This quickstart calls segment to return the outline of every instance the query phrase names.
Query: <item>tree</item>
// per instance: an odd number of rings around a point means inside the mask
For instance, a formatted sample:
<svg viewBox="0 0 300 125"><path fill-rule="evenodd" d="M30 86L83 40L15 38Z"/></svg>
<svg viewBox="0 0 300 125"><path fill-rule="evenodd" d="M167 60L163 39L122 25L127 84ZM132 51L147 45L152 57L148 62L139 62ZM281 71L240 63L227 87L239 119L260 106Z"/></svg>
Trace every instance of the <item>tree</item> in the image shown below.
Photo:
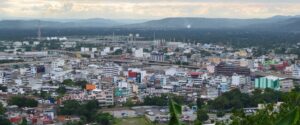
<svg viewBox="0 0 300 125"><path fill-rule="evenodd" d="M196 101L198 109L200 109L205 105L204 101L205 100L201 98L197 98L197 101Z"/></svg>
<svg viewBox="0 0 300 125"><path fill-rule="evenodd" d="M96 118L99 104L97 100L90 100L84 103L81 103L75 100L68 100L64 102L62 108L61 106L58 113L62 115L76 115L80 117L82 122L91 122L89 123L96 121Z"/></svg>
<svg viewBox="0 0 300 125"><path fill-rule="evenodd" d="M13 96L15 97L11 97L8 102L9 105L16 105L20 107L37 107L38 105L38 101L35 100L35 99L19 96Z"/></svg>
<svg viewBox="0 0 300 125"><path fill-rule="evenodd" d="M7 86L4 86L0 85L0 90L3 92L7 92Z"/></svg>
<svg viewBox="0 0 300 125"><path fill-rule="evenodd" d="M83 89L87 86L85 85L89 83L85 80L80 80L78 81L77 82L76 80L75 85L79 86Z"/></svg>
<svg viewBox="0 0 300 125"><path fill-rule="evenodd" d="M5 109L3 106L3 105L0 101L0 116L4 114L6 110Z"/></svg>
<svg viewBox="0 0 300 125"><path fill-rule="evenodd" d="M22 121L20 125L27 125L28 123L27 124L27 119L26 118L22 118Z"/></svg>
<svg viewBox="0 0 300 125"><path fill-rule="evenodd" d="M201 109L197 111L197 119L202 122L206 121L210 118L209 117L207 113L207 111Z"/></svg>
<svg viewBox="0 0 300 125"><path fill-rule="evenodd" d="M63 81L62 84L68 86L73 86L75 84L73 80L69 79L67 79Z"/></svg>
<svg viewBox="0 0 300 125"><path fill-rule="evenodd" d="M123 51L122 49L118 49L114 51L113 55L121 55Z"/></svg>
<svg viewBox="0 0 300 125"><path fill-rule="evenodd" d="M11 125L10 121L2 116L0 116L0 125Z"/></svg>
<svg viewBox="0 0 300 125"><path fill-rule="evenodd" d="M79 102L75 100L68 100L64 102L63 103L63 107L60 108L60 112L59 113L63 115L74 115L79 113L78 110L81 106Z"/></svg>
<svg viewBox="0 0 300 125"><path fill-rule="evenodd" d="M96 117L97 124L98 123L101 125L112 125L114 121L114 118L111 114L107 113L98 113Z"/></svg>
<svg viewBox="0 0 300 125"><path fill-rule="evenodd" d="M179 115L183 114L182 113L182 109L181 105L178 104L171 99L169 99L169 106L170 118L169 125L181 125L179 117Z"/></svg>
<svg viewBox="0 0 300 125"><path fill-rule="evenodd" d="M65 94L67 90L66 91L66 87L62 86L60 86L57 90L56 88L56 92L61 95L64 95Z"/></svg>
<svg viewBox="0 0 300 125"><path fill-rule="evenodd" d="M223 117L225 114L225 112L223 111L219 111L216 113L217 117Z"/></svg>
<svg viewBox="0 0 300 125"><path fill-rule="evenodd" d="M241 110L240 113L233 113L232 122L229 124L234 125L299 125L300 123L300 94L295 92L291 92L289 93L285 93L285 97L283 101L284 102L279 108L279 110L275 111L274 107L274 103L270 103L266 105L264 109L259 110L253 115L245 115Z"/></svg>
<svg viewBox="0 0 300 125"><path fill-rule="evenodd" d="M85 124L81 121L68 121L68 122L63 125L83 125Z"/></svg>
<svg viewBox="0 0 300 125"><path fill-rule="evenodd" d="M40 90L40 97L44 99L48 99L50 97L50 93L49 93L46 91Z"/></svg>

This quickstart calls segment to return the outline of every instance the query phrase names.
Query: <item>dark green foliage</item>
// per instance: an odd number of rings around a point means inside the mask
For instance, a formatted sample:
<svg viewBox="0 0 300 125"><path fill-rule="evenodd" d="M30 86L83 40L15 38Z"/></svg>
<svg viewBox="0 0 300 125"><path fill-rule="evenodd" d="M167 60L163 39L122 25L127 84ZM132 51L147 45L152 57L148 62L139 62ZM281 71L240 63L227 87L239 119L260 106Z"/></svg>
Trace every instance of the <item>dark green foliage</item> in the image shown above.
<svg viewBox="0 0 300 125"><path fill-rule="evenodd" d="M66 87L62 86L60 86L56 91L58 94L63 95L65 94L67 90L66 91Z"/></svg>
<svg viewBox="0 0 300 125"><path fill-rule="evenodd" d="M197 98L197 101L196 101L198 109L201 109L205 104L204 99L200 98Z"/></svg>
<svg viewBox="0 0 300 125"><path fill-rule="evenodd" d="M220 96L215 99L215 100L207 102L210 109L223 110L228 110L245 108L250 107L257 107L258 104L263 103L272 103L283 100L282 99L282 92L278 91L275 91L271 89L265 89L263 93L261 90L255 90L252 95L244 94L246 93L242 93L237 89L235 89L228 92L222 93L224 94Z"/></svg>
<svg viewBox="0 0 300 125"><path fill-rule="evenodd" d="M38 101L37 101L34 99L21 96L13 96L15 97L11 97L8 101L8 104L11 105L16 105L20 107L37 107L38 105Z"/></svg>
<svg viewBox="0 0 300 125"><path fill-rule="evenodd" d="M62 84L68 86L74 86L75 84L75 82L74 81L70 79L67 79L63 81Z"/></svg>
<svg viewBox="0 0 300 125"><path fill-rule="evenodd" d="M179 117L179 115L183 114L182 113L182 109L181 105L177 104L176 102L171 99L169 99L169 106L170 118L169 125L181 125Z"/></svg>
<svg viewBox="0 0 300 125"><path fill-rule="evenodd" d="M75 85L78 86L79 86L83 89L87 86L85 85L89 83L85 80L78 80L80 81L75 81Z"/></svg>
<svg viewBox="0 0 300 125"><path fill-rule="evenodd" d="M224 111L218 111L216 115L218 116L216 117L222 117L226 114L225 113Z"/></svg>
<svg viewBox="0 0 300 125"><path fill-rule="evenodd" d="M51 97L50 93L46 91L42 91L41 89L40 93L40 97L44 99L49 99L47 98Z"/></svg>
<svg viewBox="0 0 300 125"><path fill-rule="evenodd" d="M168 102L168 99L169 97L173 99L176 103L181 104L183 104L185 100L184 100L183 96L171 95L162 94L161 96L147 96L144 98L144 102L143 105L150 105L163 106L167 106Z"/></svg>
<svg viewBox="0 0 300 125"><path fill-rule="evenodd" d="M7 86L4 86L0 85L0 90L3 92L7 92Z"/></svg>
<svg viewBox="0 0 300 125"><path fill-rule="evenodd" d="M22 121L20 125L28 125L27 120L26 118L22 118Z"/></svg>
<svg viewBox="0 0 300 125"><path fill-rule="evenodd" d="M88 101L84 103L81 103L75 100L68 100L63 103L63 107L60 107L58 113L62 115L73 115L80 116L83 122L92 122L97 120L97 113L99 108L99 104L98 101L94 100Z"/></svg>
<svg viewBox="0 0 300 125"><path fill-rule="evenodd" d="M5 118L2 116L0 116L0 125L12 125L9 120Z"/></svg>
<svg viewBox="0 0 300 125"><path fill-rule="evenodd" d="M123 51L122 49L118 49L112 54L115 55L121 55Z"/></svg>
<svg viewBox="0 0 300 125"><path fill-rule="evenodd" d="M6 108L4 108L2 103L0 103L0 116L4 114L6 110L4 109Z"/></svg>
<svg viewBox="0 0 300 125"><path fill-rule="evenodd" d="M79 111L78 111L81 106L81 105L78 101L72 100L68 100L63 103L63 107L59 109L61 110L60 111L59 113L63 115L75 115L79 114Z"/></svg>
<svg viewBox="0 0 300 125"><path fill-rule="evenodd" d="M201 109L197 111L197 120L201 121L202 122L203 122L209 119L209 117L207 113L207 111L203 110L202 111Z"/></svg>
<svg viewBox="0 0 300 125"><path fill-rule="evenodd" d="M0 64L9 63L13 63L24 62L24 60L0 60Z"/></svg>
<svg viewBox="0 0 300 125"><path fill-rule="evenodd" d="M268 104L264 109L258 110L255 114L251 115L245 115L245 113L241 110L237 110L233 112L232 123L231 121L230 125L299 125L300 123L300 93L292 92L288 93L284 94L283 102L277 111L278 112L274 112L274 107L273 103Z"/></svg>
<svg viewBox="0 0 300 125"><path fill-rule="evenodd" d="M83 125L85 124L81 121L68 121L68 122L63 125Z"/></svg>
<svg viewBox="0 0 300 125"><path fill-rule="evenodd" d="M112 125L114 121L114 117L108 113L100 113L98 114L97 114L96 118L96 122L101 125Z"/></svg>

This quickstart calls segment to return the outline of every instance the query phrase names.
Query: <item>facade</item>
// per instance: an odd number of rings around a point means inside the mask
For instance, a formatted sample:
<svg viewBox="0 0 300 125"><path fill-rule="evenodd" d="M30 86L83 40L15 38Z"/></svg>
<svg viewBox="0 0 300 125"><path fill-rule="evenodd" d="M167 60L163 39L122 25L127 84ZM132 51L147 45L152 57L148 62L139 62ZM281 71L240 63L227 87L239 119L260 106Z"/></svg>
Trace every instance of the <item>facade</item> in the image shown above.
<svg viewBox="0 0 300 125"><path fill-rule="evenodd" d="M111 77L119 75L119 66L115 65L117 64L112 64L110 63L103 66L103 72L104 76L109 77Z"/></svg>
<svg viewBox="0 0 300 125"><path fill-rule="evenodd" d="M292 72L292 76L295 77L300 78L300 67L296 65L294 65L292 69L293 69Z"/></svg>
<svg viewBox="0 0 300 125"><path fill-rule="evenodd" d="M245 84L249 82L250 80L250 78L249 77L235 74L231 77L231 85L238 86L242 84Z"/></svg>
<svg viewBox="0 0 300 125"><path fill-rule="evenodd" d="M246 67L242 67L230 64L222 63L221 63L215 67L215 73L218 75L232 76L235 73L241 75L249 76L250 74L250 69Z"/></svg>
<svg viewBox="0 0 300 125"><path fill-rule="evenodd" d="M255 81L255 88L261 89L270 88L275 90L279 90L280 88L280 80L283 78L279 78L274 76L267 76L265 77L256 78Z"/></svg>
<svg viewBox="0 0 300 125"><path fill-rule="evenodd" d="M151 61L156 61L161 62L165 61L164 54L159 52L152 52L150 58Z"/></svg>
<svg viewBox="0 0 300 125"><path fill-rule="evenodd" d="M294 87L294 84L292 79L284 79L280 80L280 91L286 92L290 92Z"/></svg>
<svg viewBox="0 0 300 125"><path fill-rule="evenodd" d="M61 59L56 59L55 61L51 62L51 67L54 68L58 68L65 65L65 60Z"/></svg>
<svg viewBox="0 0 300 125"><path fill-rule="evenodd" d="M134 52L134 56L138 58L142 58L144 55L143 48L138 48L140 49L136 49Z"/></svg>

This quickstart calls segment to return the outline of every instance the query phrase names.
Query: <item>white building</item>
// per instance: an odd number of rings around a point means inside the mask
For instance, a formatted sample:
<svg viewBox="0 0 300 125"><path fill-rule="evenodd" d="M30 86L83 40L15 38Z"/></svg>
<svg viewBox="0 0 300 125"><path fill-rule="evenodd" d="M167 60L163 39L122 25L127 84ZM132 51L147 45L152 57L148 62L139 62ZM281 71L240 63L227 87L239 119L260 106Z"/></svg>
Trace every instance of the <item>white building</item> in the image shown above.
<svg viewBox="0 0 300 125"><path fill-rule="evenodd" d="M251 78L243 76L235 74L232 76L231 84L235 86L239 86L239 85L248 83L250 79Z"/></svg>
<svg viewBox="0 0 300 125"><path fill-rule="evenodd" d="M40 44L40 42L38 41L34 41L33 44L35 46Z"/></svg>
<svg viewBox="0 0 300 125"><path fill-rule="evenodd" d="M297 77L300 78L300 67L296 65L294 65L292 69L292 75L293 77Z"/></svg>
<svg viewBox="0 0 300 125"><path fill-rule="evenodd" d="M90 51L95 52L97 51L97 48L91 48L93 49Z"/></svg>
<svg viewBox="0 0 300 125"><path fill-rule="evenodd" d="M76 42L63 42L63 47L68 48L72 48L76 47Z"/></svg>
<svg viewBox="0 0 300 125"><path fill-rule="evenodd" d="M61 67L65 65L65 60L61 59L57 59L51 63L51 67L53 68L57 68Z"/></svg>
<svg viewBox="0 0 300 125"><path fill-rule="evenodd" d="M144 56L143 49L144 48L138 48L140 49L136 49L134 52L134 56L138 58L142 58Z"/></svg>
<svg viewBox="0 0 300 125"><path fill-rule="evenodd" d="M103 68L103 72L104 76L109 77L111 77L119 75L120 69L119 71L119 66L118 65L109 63L109 64L104 65Z"/></svg>

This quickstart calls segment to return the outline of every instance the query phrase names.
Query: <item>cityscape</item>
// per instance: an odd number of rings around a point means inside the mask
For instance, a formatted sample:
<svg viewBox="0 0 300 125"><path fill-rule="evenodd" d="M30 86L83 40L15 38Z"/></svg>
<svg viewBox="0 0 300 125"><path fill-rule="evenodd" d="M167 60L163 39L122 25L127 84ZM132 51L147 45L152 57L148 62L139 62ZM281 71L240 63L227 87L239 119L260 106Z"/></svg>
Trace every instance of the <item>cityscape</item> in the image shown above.
<svg viewBox="0 0 300 125"><path fill-rule="evenodd" d="M300 19L300 3L295 0L266 2L255 0L226 2L226 0L214 1L181 0L167 1L132 0L126 1L89 0L85 1L73 0L60 1L34 0L23 1L13 0L5 0L0 2L0 31L0 125L300 125L300 119ZM201 10L195 11L197 7L205 7L207 11ZM240 8L246 8L237 13Z"/></svg>

